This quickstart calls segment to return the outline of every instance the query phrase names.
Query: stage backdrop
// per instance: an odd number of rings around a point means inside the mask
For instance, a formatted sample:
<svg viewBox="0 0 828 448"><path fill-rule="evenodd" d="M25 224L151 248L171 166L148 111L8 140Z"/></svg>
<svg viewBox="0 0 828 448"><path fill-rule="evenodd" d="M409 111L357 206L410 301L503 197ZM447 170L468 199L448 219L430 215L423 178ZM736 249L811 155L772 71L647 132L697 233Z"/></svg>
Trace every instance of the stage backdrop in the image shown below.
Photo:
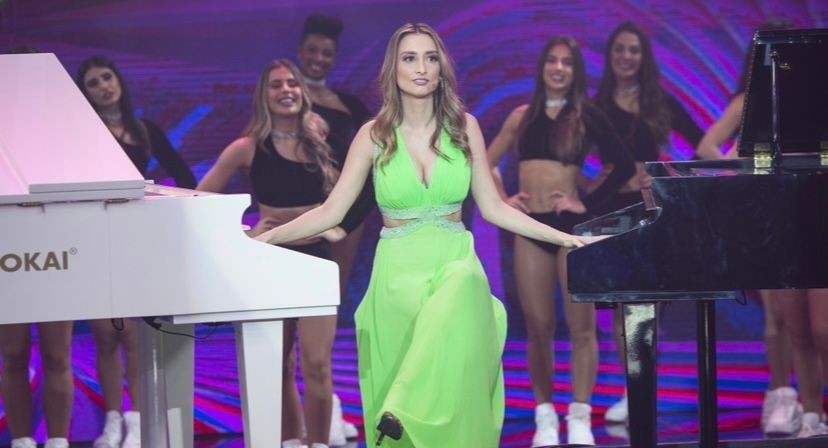
<svg viewBox="0 0 828 448"><path fill-rule="evenodd" d="M199 178L211 167L220 151L239 134L249 117L255 79L269 60L279 57L295 58L302 23L306 14L321 13L341 18L345 23L337 66L328 84L358 96L376 111L378 97L375 83L387 39L402 23L419 21L429 23L442 35L456 63L461 95L482 125L487 140L493 138L509 111L530 98L533 71L547 38L560 34L575 36L584 49L591 89L597 86L603 65L603 54L609 32L623 20L634 20L652 35L664 87L684 105L701 128L707 128L725 107L740 76L742 60L754 27L772 18L785 18L804 28L828 27L828 9L824 0L755 1L663 0L544 1L540 0L233 0L0 0L0 49L24 45L55 53L73 76L81 59L100 54L113 58L126 76L138 113L159 123ZM232 348L227 336L198 343L199 361L211 365L200 378L200 386L209 385L198 399L196 430L202 434L240 431L236 393L233 355L215 347ZM520 338L523 332L511 270L511 238L482 222L471 203L466 214L495 294L504 301L510 312L510 338ZM91 337L81 324L76 340L75 373L80 399L76 401L73 437L91 439L99 428L103 403L95 377ZM719 338L733 341L761 341L762 309L750 300L744 304L730 303L719 306ZM366 286L376 237L366 237L340 313L343 326L352 325L352 315ZM663 308L662 340L688 340L694 337L692 305L676 304ZM677 138L663 148L664 160L692 158L692 148ZM342 396L350 419L359 418L358 396L354 387ZM593 404L606 407L622 391L619 373L609 396L604 389ZM352 372L353 334L346 328L341 331L342 345L350 347L347 370ZM514 192L515 164L513 158L502 163L508 184ZM601 341L609 340L609 313L600 313ZM229 192L246 192L250 189L243 178L235 180ZM6 417L0 413L0 444L8 440ZM584 172L593 177L600 167L593 156ZM379 220L374 216L365 235L376 235ZM150 176L164 183L167 175L153 167ZM34 385L42 383L42 372L32 370ZM563 321L559 316L561 340L567 337ZM525 411L528 417L533 401L526 397ZM41 414L38 435L44 435ZM343 379L335 377L343 394ZM51 119L61 120L60 110Z"/></svg>
<svg viewBox="0 0 828 448"><path fill-rule="evenodd" d="M24 45L55 53L73 75L81 59L100 53L113 59L124 72L140 114L159 123L200 179L224 147L239 135L249 116L255 79L262 67L275 57L295 58L303 18L311 12L340 17L345 23L337 66L328 84L359 96L376 111L378 104L376 79L388 37L401 23L417 21L429 23L441 33L456 63L461 95L482 125L487 140L493 138L510 110L529 99L534 68L546 39L559 33L576 37L584 49L591 89L597 85L603 66L603 53L610 30L624 20L634 20L652 35L664 87L683 104L698 124L706 129L725 107L740 75L742 60L754 27L772 18L790 19L799 27L825 27L828 17L825 1L642 1L629 0L585 1L495 0L484 1L248 0L0 0L0 48ZM482 260L491 279L494 294L503 299L510 308L512 334L522 333L511 270L511 239L481 221L470 204L468 210ZM759 339L762 326L760 308L751 305L729 304L720 307L720 337L727 339ZM376 237L366 237L341 313L342 322L348 325L367 282ZM683 304L666 309L665 338L690 338L693 331ZM663 148L663 159L686 159L693 156L692 148L678 137ZM503 165L508 183L514 189L514 161L507 159ZM230 192L248 192L248 184L241 177L233 182ZM584 172L593 176L600 167L592 156ZM379 222L375 215L370 222L368 235L374 235ZM163 182L167 175L154 168L150 174ZM601 330L606 333L607 319L602 316Z"/></svg>

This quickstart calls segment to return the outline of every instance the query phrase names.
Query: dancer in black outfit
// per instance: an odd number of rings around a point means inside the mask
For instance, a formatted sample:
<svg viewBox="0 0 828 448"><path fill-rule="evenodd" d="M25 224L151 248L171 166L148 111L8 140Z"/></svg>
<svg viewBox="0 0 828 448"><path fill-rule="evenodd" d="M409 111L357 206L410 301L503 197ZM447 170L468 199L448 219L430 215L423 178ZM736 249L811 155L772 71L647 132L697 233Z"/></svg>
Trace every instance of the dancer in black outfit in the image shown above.
<svg viewBox="0 0 828 448"><path fill-rule="evenodd" d="M177 186L194 189L196 181L188 166L172 146L163 131L151 120L136 118L125 79L112 61L102 56L96 56L82 61L76 77L77 84L140 173L145 177L151 159L155 158L163 169L175 180ZM96 341L96 364L107 413L103 431L93 444L97 448L140 448L140 416L138 406L139 389L138 372L138 339L137 326L134 320L124 319L122 329L116 330L109 320L94 320L90 322ZM124 367L121 357L120 348L124 349L126 364L126 375L133 410L122 413L122 398ZM126 434L122 433L125 425Z"/></svg>
<svg viewBox="0 0 828 448"><path fill-rule="evenodd" d="M325 141L321 132L327 125L312 111L307 89L296 65L284 59L273 60L261 73L254 97L255 106L251 120L241 136L223 150L216 163L197 186L200 191L222 192L235 175L240 172L249 174L261 218L249 235L256 236L274 227L291 221L303 213L316 207L326 199L339 174L330 146ZM300 340L301 363L305 386L304 413L308 444L313 448L328 447L332 404L331 354L336 328L336 315L305 317L284 321L283 361L282 448L295 448L303 446L302 435L303 410L296 383L294 354L297 334ZM284 246L296 251L323 258L330 258L329 241L341 240L342 232L338 227L321 235L296 241Z"/></svg>
<svg viewBox="0 0 828 448"><path fill-rule="evenodd" d="M636 174L620 191L597 211L599 215L608 213L642 201L641 189L649 187L650 179L644 169L644 162L660 160L662 146L668 142L671 132L675 131L695 148L703 136L703 132L680 103L661 86L659 68L655 59L649 35L632 22L624 22L612 32L607 43L603 76L594 102L604 111L631 152L636 164ZM623 398L607 410L606 419L610 421L625 422L628 415L626 393ZM622 327L622 317L619 309L615 314L614 325L616 342L620 352L620 358L624 359ZM721 153L711 154L699 152L701 158L721 158ZM599 185L603 181L600 176L591 186ZM604 160L605 168L611 168L611 162Z"/></svg>
<svg viewBox="0 0 828 448"><path fill-rule="evenodd" d="M338 44L343 25L339 19L318 15L311 15L306 18L298 51L298 57L302 74L308 87L308 91L313 104L312 110L322 117L330 127L327 139L341 170L353 137L360 126L374 116L357 97L327 86L326 79L335 65L338 49ZM340 226L348 235L344 239L331 245L332 259L339 265L341 299L343 303L347 300L348 283L356 255L364 230L363 220L375 209L373 183L367 182L355 204L349 211ZM357 427L343 419L340 398L334 393L330 445L344 445L347 439L358 436Z"/></svg>
<svg viewBox="0 0 828 448"><path fill-rule="evenodd" d="M574 225L589 219L634 174L634 165L628 151L603 112L586 99L586 73L580 48L573 38L558 37L550 40L538 60L533 97L530 103L518 107L508 117L489 147L488 155L495 179L502 196L506 196L497 166L508 150L516 146L520 156L519 173L520 192L505 201L539 221L568 233ZM572 369L573 381L573 402L568 406L568 443L593 444L590 401L597 374L598 355L594 305L572 303L566 288L566 256L569 250L516 235L515 244L514 267L519 296L528 334L528 361L534 395L537 405L535 413L536 431L531 446L557 445L559 441L559 421L552 403L552 380L554 371L554 353L550 348L554 339L556 322L555 291L560 282L566 319L573 345ZM604 183L587 196L579 195L577 184L587 154L594 146L598 147L602 156L614 165Z"/></svg>

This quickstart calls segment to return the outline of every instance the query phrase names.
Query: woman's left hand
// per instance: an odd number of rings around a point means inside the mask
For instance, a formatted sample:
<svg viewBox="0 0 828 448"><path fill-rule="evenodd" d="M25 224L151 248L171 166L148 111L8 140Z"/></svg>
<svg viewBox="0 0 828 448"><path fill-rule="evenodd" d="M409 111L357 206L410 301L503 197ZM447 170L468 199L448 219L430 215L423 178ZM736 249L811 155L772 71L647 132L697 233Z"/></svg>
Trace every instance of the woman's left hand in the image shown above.
<svg viewBox="0 0 828 448"><path fill-rule="evenodd" d="M563 247L568 248L579 248L607 238L613 235L584 236L574 235L570 235L564 242Z"/></svg>
<svg viewBox="0 0 828 448"><path fill-rule="evenodd" d="M554 212L559 215L563 212L568 212L576 214L583 214L587 212L587 209L581 200L574 196L562 193L563 192L556 192L552 194L557 200L554 205Z"/></svg>
<svg viewBox="0 0 828 448"><path fill-rule="evenodd" d="M264 235L266 234L262 233L252 237L254 240L268 244L272 244L269 242L270 238L271 237Z"/></svg>

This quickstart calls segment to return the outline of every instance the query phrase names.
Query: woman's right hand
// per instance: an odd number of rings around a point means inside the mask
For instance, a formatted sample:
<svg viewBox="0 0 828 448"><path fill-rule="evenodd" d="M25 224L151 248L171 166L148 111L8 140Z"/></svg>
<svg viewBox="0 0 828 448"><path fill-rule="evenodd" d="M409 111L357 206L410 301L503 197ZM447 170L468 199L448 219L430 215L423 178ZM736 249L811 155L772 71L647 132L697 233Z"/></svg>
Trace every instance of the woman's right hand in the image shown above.
<svg viewBox="0 0 828 448"><path fill-rule="evenodd" d="M587 211L586 207L580 199L576 196L571 195L558 191L551 193L550 197L555 200L553 212L560 216L562 212L567 212L579 215L584 215Z"/></svg>
<svg viewBox="0 0 828 448"><path fill-rule="evenodd" d="M280 221L270 217L266 217L259 220L253 229L247 231L247 235L254 238L271 229L272 229L281 224Z"/></svg>
<svg viewBox="0 0 828 448"><path fill-rule="evenodd" d="M522 191L506 199L505 201L508 205L525 213L530 213L528 206L525 201L529 198L529 194Z"/></svg>

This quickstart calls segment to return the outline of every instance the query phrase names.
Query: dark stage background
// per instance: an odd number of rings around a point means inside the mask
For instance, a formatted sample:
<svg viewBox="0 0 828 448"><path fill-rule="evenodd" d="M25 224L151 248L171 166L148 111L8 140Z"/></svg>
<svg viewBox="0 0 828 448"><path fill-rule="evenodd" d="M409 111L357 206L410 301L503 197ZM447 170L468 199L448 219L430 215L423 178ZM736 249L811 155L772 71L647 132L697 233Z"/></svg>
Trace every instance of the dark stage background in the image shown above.
<svg viewBox="0 0 828 448"><path fill-rule="evenodd" d="M618 0L592 1L496 0L479 1L263 0L0 0L0 49L24 44L55 53L73 76L80 60L98 53L112 58L123 71L140 114L159 123L200 179L226 145L239 135L249 116L255 79L263 66L274 57L295 57L304 16L316 12L339 17L345 22L337 65L328 84L359 96L375 110L379 107L375 81L388 37L404 22L423 21L435 27L444 39L456 63L462 96L482 126L487 140L492 139L510 110L529 99L534 68L544 42L556 33L575 36L584 49L591 89L597 86L603 66L603 52L609 32L623 20L634 20L652 35L664 87L680 101L704 130L723 111L739 78L752 29L770 19L786 18L803 28L828 27L828 2L821 0L716 2L707 0L663 1ZM524 335L511 272L511 239L484 222L470 205L468 209L480 256L491 279L493 293L504 300L510 312L510 338ZM722 303L719 307L719 338L731 341L762 341L762 310L752 299L742 303ZM343 327L353 326L353 312L367 284L379 220L373 216L339 316ZM677 303L663 309L662 339L683 342L694 337L692 306ZM692 148L677 136L661 151L664 160L692 158ZM609 341L610 314L600 313L600 340ZM600 168L596 157L590 157L584 173L593 177ZM514 162L506 159L502 167L514 188ZM229 192L248 192L248 184L239 177ZM163 183L167 176L154 167L150 175ZM566 339L565 325L561 315L559 334Z"/></svg>

